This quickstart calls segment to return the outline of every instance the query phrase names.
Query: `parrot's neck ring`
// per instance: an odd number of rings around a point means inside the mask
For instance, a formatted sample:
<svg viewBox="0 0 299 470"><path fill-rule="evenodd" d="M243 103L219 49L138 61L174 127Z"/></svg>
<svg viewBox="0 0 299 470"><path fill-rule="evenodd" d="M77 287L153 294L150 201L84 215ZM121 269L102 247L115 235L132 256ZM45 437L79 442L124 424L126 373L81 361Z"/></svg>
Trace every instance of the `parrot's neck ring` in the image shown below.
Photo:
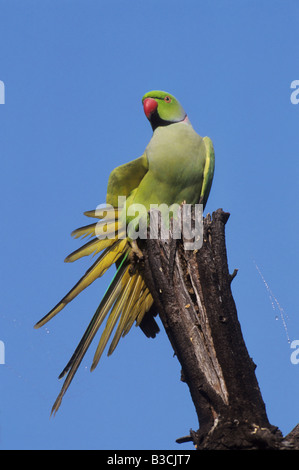
<svg viewBox="0 0 299 470"><path fill-rule="evenodd" d="M159 115L157 111L155 111L151 114L150 119L150 121L153 131L158 127L171 125L172 124L179 122L189 122L187 114L185 114L184 118L178 121L173 121L163 120Z"/></svg>

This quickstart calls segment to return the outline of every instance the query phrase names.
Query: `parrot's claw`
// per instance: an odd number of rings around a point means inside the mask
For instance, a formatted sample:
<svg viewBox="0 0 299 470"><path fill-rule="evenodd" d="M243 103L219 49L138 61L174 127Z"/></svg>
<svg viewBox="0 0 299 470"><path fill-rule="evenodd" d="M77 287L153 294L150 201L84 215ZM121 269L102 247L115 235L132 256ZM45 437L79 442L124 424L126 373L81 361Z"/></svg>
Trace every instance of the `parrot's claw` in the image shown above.
<svg viewBox="0 0 299 470"><path fill-rule="evenodd" d="M134 240L131 242L132 250L133 252L138 259L141 260L145 257L144 256L142 252L138 246L136 240Z"/></svg>

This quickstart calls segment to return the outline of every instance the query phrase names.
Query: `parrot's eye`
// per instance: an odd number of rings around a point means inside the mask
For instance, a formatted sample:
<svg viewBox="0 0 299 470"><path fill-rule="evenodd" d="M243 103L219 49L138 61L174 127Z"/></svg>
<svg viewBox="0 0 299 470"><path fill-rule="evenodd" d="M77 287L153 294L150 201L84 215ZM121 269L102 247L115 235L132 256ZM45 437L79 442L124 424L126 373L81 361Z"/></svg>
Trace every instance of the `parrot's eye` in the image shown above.
<svg viewBox="0 0 299 470"><path fill-rule="evenodd" d="M169 103L170 101L171 103L171 98L168 96L167 95L164 99L164 101Z"/></svg>

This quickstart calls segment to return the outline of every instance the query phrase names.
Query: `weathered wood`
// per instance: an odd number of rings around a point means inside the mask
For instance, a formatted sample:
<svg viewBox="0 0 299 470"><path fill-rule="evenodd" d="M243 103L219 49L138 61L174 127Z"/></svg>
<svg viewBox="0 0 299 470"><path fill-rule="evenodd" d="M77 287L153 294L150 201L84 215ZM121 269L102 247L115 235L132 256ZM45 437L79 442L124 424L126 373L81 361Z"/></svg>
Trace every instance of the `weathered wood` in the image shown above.
<svg viewBox="0 0 299 470"><path fill-rule="evenodd" d="M193 441L197 449L240 449L285 448L296 447L297 433L284 442L281 432L269 423L264 404L255 373L255 365L249 355L244 341L230 284L238 271L229 274L225 241L225 225L230 215L219 208L212 216L208 215L204 218L203 245L199 250L184 250L184 239L176 240L171 237L167 240L161 240L158 233L139 244L144 257L142 262L145 280L152 294L163 325L182 368L182 379L187 383L197 414L200 426L198 431L190 431L190 435L177 442Z"/></svg>

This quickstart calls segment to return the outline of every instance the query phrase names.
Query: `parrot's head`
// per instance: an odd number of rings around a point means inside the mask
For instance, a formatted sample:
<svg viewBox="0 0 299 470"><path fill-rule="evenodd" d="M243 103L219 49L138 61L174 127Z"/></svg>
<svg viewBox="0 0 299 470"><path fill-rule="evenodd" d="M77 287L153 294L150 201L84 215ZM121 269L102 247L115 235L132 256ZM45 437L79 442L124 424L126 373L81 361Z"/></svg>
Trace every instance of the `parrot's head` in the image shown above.
<svg viewBox="0 0 299 470"><path fill-rule="evenodd" d="M177 99L172 95L166 92L162 91L150 91L143 96L142 100L144 111L146 116L149 120L154 131L158 126L164 126L182 121L187 120L187 115Z"/></svg>

